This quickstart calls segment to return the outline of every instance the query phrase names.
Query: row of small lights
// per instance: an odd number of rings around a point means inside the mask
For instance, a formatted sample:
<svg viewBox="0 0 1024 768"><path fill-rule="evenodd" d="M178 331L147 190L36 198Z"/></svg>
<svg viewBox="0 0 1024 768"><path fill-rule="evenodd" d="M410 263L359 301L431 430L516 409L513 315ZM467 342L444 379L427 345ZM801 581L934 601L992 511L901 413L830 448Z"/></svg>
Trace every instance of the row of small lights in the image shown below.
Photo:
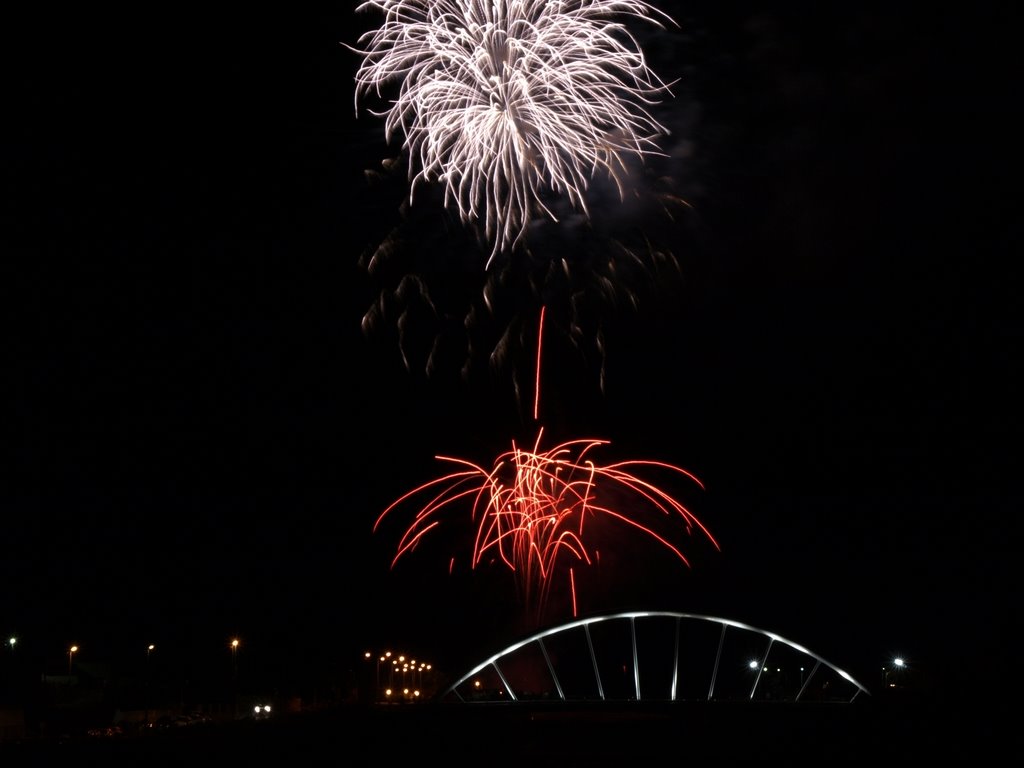
<svg viewBox="0 0 1024 768"><path fill-rule="evenodd" d="M896 683L888 680L888 676L890 672L903 670L907 668L907 663L905 659L901 657L895 657L892 661L892 668L882 667L882 672L884 673L888 687L896 687ZM749 669L755 670L762 666L758 660L749 660L748 665ZM802 678L805 669L802 665L800 671ZM765 666L761 669L765 672L769 672L769 668ZM775 668L777 673L781 672L781 668Z"/></svg>
<svg viewBox="0 0 1024 768"><path fill-rule="evenodd" d="M13 651L17 643L17 637L9 637L8 643L12 651ZM232 650L236 650L240 644L239 639L232 639L229 646ZM146 649L148 656L155 648L155 644L149 644ZM74 653L78 651L78 645L73 645L69 648L69 652Z"/></svg>
<svg viewBox="0 0 1024 768"><path fill-rule="evenodd" d="M272 706L268 704L254 706L254 714L268 716L272 710ZM69 676L71 671L73 657L79 650L78 645L71 645L68 650L69 668ZM234 655L241 643L236 637L230 641L229 647ZM9 638L8 643L11 650L13 652L17 643L17 638L13 636ZM146 652L147 660L154 649L156 644L149 644L146 648Z"/></svg>
<svg viewBox="0 0 1024 768"><path fill-rule="evenodd" d="M906 661L900 657L896 657L893 661L893 666L898 669L903 669L906 665ZM752 660L748 662L749 668L753 670L758 668L760 664L757 660ZM887 671L887 667L882 667L882 672ZM764 667L763 670L769 672L768 667ZM800 671L804 671L804 667L800 666ZM775 671L782 671L778 667Z"/></svg>
<svg viewBox="0 0 1024 768"><path fill-rule="evenodd" d="M906 660L901 657L897 657L893 659L893 667L899 671L907 667ZM751 670L756 670L762 665L757 659L748 661L748 668ZM475 680L473 684L476 689L481 689L481 683L479 680ZM888 682L889 687L897 687L895 682ZM805 669L802 665L799 669L802 677ZM890 670L883 666L882 671L887 674ZM768 667L764 666L761 671L770 672ZM781 673L781 668L776 668L776 673ZM499 690L498 693L503 695L503 691Z"/></svg>
<svg viewBox="0 0 1024 768"><path fill-rule="evenodd" d="M398 671L403 673L410 672L428 672L432 670L432 665L421 661L418 666L415 659L406 660L404 655L395 655L391 651L387 651L377 658L377 671L378 675L377 684L378 690L380 684L379 679L380 665L391 661L390 672ZM421 691L417 689L410 689L406 686L402 690L403 697L411 697L417 700L421 695ZM389 699L393 696L395 691L389 687L384 689L384 696ZM372 660L374 656L373 652L367 650L364 654L364 660Z"/></svg>
<svg viewBox="0 0 1024 768"><path fill-rule="evenodd" d="M73 644L68 648L69 668L69 674L74 654L80 650L78 644ZM229 644L233 655L241 643L238 639L232 639ZM7 642L12 653L14 652L17 641L17 637L11 636ZM149 644L146 649L147 660L154 649L156 648L155 644Z"/></svg>
<svg viewBox="0 0 1024 768"><path fill-rule="evenodd" d="M422 662L417 669L416 659L410 659L407 663L404 655L393 656L392 651L387 651L378 658L378 674L379 664L386 663L390 658L393 672L401 664L401 672L420 672L432 670L432 665ZM903 670L906 666L906 661L901 657L895 657L892 663L895 670ZM403 688L402 695L417 698L422 694L419 690ZM76 644L69 647L69 673L70 675L73 656L80 649ZM234 656L241 642L236 638L231 640L229 646ZM747 664L751 670L757 669L761 664L756 660L752 660ZM8 642L13 653L18 638L12 636ZM147 659L155 648L155 644L149 644L146 649ZM390 687L385 689L385 696L390 698L394 692ZM364 658L368 660L372 659L374 654L368 651L364 653ZM892 670L882 667L883 674ZM264 711L269 712L271 707L267 706ZM800 667L801 674L805 671L804 667ZM894 687L895 683L889 682L890 687ZM762 671L769 671L767 666ZM256 710L258 714L260 710L258 706Z"/></svg>
<svg viewBox="0 0 1024 768"><path fill-rule="evenodd" d="M394 657L391 651L387 651L378 658L378 663L384 663L391 658L393 667L402 664L402 671L429 671L433 668L431 664L421 663L417 670L415 658L406 663L405 656L401 655ZM892 662L894 668L899 669L906 667L906 661L901 657L895 657ZM236 638L230 641L229 646L234 654L241 642ZM17 638L12 636L8 640L9 647L13 651L17 642ZM749 669L757 669L760 664L756 659L748 662ZM69 647L69 657L80 650L76 644ZM148 657L155 648L155 644L149 644L146 649ZM368 660L373 658L373 653L368 651L364 653L364 658ZM882 672L889 671L886 667L882 667ZM764 671L768 671L768 667L764 667ZM804 671L803 666L799 670Z"/></svg>

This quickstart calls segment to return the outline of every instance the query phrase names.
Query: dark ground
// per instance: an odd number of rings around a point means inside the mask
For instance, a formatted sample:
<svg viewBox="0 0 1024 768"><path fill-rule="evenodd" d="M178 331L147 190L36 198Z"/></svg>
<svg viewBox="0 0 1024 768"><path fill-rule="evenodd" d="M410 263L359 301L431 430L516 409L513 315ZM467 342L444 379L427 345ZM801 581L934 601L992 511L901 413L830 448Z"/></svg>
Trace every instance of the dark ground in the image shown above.
<svg viewBox="0 0 1024 768"><path fill-rule="evenodd" d="M1004 731L995 702L956 703L878 697L845 704L673 704L579 707L432 704L383 707L356 706L261 721L245 720L229 724L187 726L149 736L20 743L0 748L4 766L24 763L93 765L130 764L183 764L192 760L212 758L246 765L391 764L404 761L546 766L623 766L642 762L734 765L765 761L779 765L862 765L871 760L913 761L916 765L942 756L944 764L986 765L1003 750Z"/></svg>

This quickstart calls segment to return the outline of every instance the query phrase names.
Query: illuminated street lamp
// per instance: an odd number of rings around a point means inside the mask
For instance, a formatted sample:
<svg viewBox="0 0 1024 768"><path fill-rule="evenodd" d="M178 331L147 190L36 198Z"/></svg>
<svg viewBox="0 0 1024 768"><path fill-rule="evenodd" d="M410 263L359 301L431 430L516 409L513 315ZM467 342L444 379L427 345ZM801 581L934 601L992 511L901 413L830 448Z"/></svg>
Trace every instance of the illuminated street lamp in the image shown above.
<svg viewBox="0 0 1024 768"><path fill-rule="evenodd" d="M905 659L901 657L895 657L892 661L892 668L882 667L884 685L889 688L897 688L898 679L907 667Z"/></svg>
<svg viewBox="0 0 1024 768"><path fill-rule="evenodd" d="M380 701L385 693L381 687L381 666L387 664L394 654L389 650L376 657L375 662L375 687L373 697L374 701ZM369 661L374 659L375 652L367 650L364 654L364 659ZM389 684L393 686L394 680L394 666L389 666L390 676ZM398 663L392 660L392 665ZM389 690L386 695L391 695Z"/></svg>
<svg viewBox="0 0 1024 768"><path fill-rule="evenodd" d="M379 696L380 676L380 664L383 660L383 657L379 657L376 662L376 667L375 684L373 696L373 700L376 701ZM374 656L373 651L366 651L364 654L364 658L368 661L372 660Z"/></svg>
<svg viewBox="0 0 1024 768"><path fill-rule="evenodd" d="M423 685L424 672L429 673L432 669L432 665L425 662L421 662L416 669L417 675L417 686L422 689Z"/></svg>
<svg viewBox="0 0 1024 768"><path fill-rule="evenodd" d="M393 659L390 669L389 676L389 685L394 688L395 680L395 672L399 667L399 662L397 659Z"/></svg>
<svg viewBox="0 0 1024 768"><path fill-rule="evenodd" d="M72 674L72 666L73 656L79 649L77 645L73 645L69 648L68 657L68 676L70 677Z"/></svg>
<svg viewBox="0 0 1024 768"><path fill-rule="evenodd" d="M238 711L237 688L238 667L237 662L237 654L240 643L239 639L233 638L229 644L231 653L232 667L232 676L230 689L231 703L231 709L232 717L236 719Z"/></svg>
<svg viewBox="0 0 1024 768"><path fill-rule="evenodd" d="M15 650L15 647L17 640L15 636L10 637L8 642L11 653L13 654Z"/></svg>
<svg viewBox="0 0 1024 768"><path fill-rule="evenodd" d="M232 671L233 679L237 679L237 652L240 642L237 638L233 638L230 643L232 666Z"/></svg>
<svg viewBox="0 0 1024 768"><path fill-rule="evenodd" d="M146 651L146 682L145 701L146 705L145 710L145 718L144 722L148 725L150 712L150 687L151 683L150 660L151 653L155 648L155 644L148 644Z"/></svg>

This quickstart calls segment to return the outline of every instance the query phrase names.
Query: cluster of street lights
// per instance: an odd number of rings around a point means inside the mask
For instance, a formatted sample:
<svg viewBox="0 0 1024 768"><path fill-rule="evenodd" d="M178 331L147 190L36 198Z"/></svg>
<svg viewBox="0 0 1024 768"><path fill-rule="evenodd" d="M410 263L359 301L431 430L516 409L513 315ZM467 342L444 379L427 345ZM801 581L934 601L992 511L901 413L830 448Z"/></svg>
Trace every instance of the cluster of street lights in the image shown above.
<svg viewBox="0 0 1024 768"><path fill-rule="evenodd" d="M432 664L388 650L378 655L370 651L364 653L364 660L372 661L376 658L375 686L374 701L414 701L420 699L423 694L424 672L428 675L434 670ZM387 681L382 680L382 670L386 673ZM396 687L396 680L400 684Z"/></svg>

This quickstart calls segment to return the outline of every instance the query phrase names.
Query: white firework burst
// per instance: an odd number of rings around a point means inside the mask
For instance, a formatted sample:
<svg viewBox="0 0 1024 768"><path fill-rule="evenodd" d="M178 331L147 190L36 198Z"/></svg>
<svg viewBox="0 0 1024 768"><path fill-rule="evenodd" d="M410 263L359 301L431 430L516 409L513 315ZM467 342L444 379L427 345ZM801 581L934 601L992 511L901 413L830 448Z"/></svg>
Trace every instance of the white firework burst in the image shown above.
<svg viewBox="0 0 1024 768"><path fill-rule="evenodd" d="M535 215L558 218L544 199L552 194L566 198L574 209L589 216L585 190L597 174L608 176L625 195L627 160L661 153L656 140L667 132L650 111L671 88L650 69L639 42L624 24L631 17L662 27L673 19L642 0L367 0L357 10L375 9L386 16L383 25L359 38L359 48L350 48L364 57L355 76L357 115L360 101L371 95L383 100L387 88L397 83L397 96L374 114L384 118L387 141L400 134L408 156L411 200L419 182L443 184L445 206L456 208L463 223L483 224L483 234L491 248L490 260L517 247Z"/></svg>

